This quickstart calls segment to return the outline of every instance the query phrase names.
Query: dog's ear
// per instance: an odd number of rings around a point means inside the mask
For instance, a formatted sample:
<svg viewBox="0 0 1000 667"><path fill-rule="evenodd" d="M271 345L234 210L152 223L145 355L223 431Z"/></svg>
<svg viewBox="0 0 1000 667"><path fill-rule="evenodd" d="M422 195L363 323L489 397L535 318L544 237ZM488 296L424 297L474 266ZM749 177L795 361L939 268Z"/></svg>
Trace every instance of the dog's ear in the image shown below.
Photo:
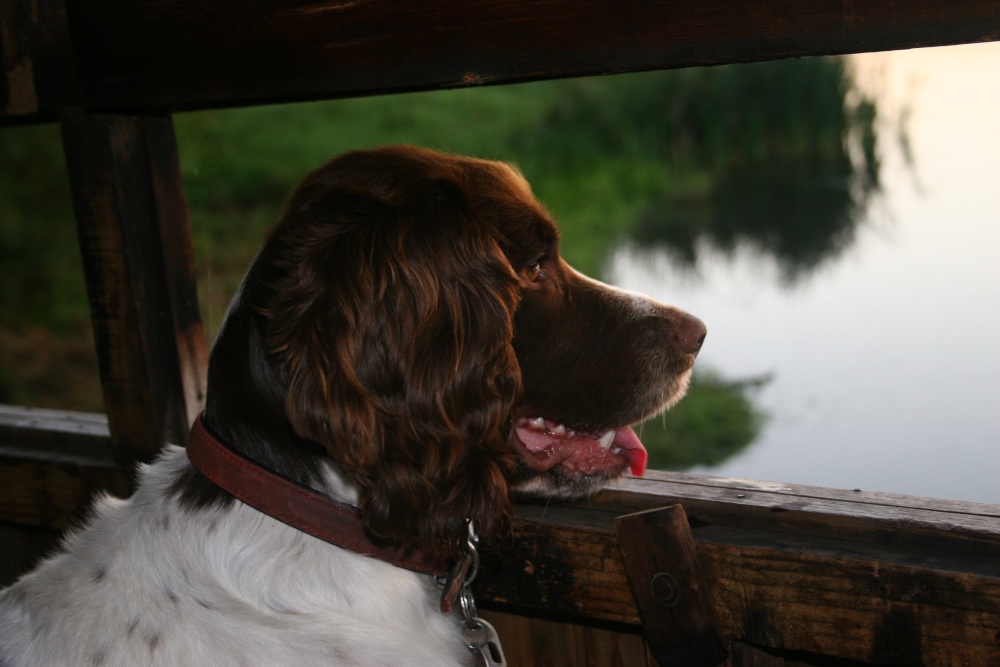
<svg viewBox="0 0 1000 667"><path fill-rule="evenodd" d="M335 461L357 481L362 516L371 534L398 543L449 554L461 548L467 535L466 520L472 520L481 534L490 534L510 519L509 485L516 463L508 444L510 412L520 393L520 371L512 348L513 316L519 301L518 280L490 227L474 220L461 187L453 181L438 179L386 194L337 187L312 197L307 206L294 199L272 241L280 241L283 279L277 281L266 313L270 321L269 348L278 358L287 384L286 411L298 435L323 445Z"/></svg>

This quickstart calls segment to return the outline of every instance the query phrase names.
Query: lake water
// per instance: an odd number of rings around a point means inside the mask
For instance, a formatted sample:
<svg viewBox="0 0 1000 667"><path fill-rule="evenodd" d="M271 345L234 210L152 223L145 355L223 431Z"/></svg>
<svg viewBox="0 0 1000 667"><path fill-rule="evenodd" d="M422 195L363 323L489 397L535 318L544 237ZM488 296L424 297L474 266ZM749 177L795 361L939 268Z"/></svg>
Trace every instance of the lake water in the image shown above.
<svg viewBox="0 0 1000 667"><path fill-rule="evenodd" d="M834 259L789 285L773 261L746 248L729 254L702 246L695 271L678 268L666 259L620 247L611 262L610 280L685 308L705 320L710 331L698 364L731 379L771 375L771 380L754 394L754 401L769 417L753 445L718 467L694 470L714 475L1000 503L1000 252L1000 43L853 56L851 60L863 88L875 97L879 112L880 194L870 200L850 246Z"/></svg>

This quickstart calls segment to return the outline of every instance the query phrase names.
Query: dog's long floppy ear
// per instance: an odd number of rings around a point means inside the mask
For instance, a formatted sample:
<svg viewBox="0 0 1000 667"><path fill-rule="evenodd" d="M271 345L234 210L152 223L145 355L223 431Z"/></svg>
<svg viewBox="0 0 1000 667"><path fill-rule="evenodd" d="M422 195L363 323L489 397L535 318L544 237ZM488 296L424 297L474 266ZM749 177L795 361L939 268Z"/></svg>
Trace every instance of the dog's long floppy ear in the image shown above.
<svg viewBox="0 0 1000 667"><path fill-rule="evenodd" d="M268 345L287 381L286 413L299 436L322 444L333 459L358 482L362 516L371 534L401 544L446 553L456 553L467 537L466 519L471 519L482 534L489 534L510 519L511 503L508 485L516 464L508 445L510 411L520 392L520 371L512 348L513 315L519 301L518 280L489 226L477 222L456 173L419 177L386 170L383 177L362 170L355 178L313 175L294 195L271 241L278 275L265 313L269 320ZM353 176L350 169L335 162L326 168Z"/></svg>

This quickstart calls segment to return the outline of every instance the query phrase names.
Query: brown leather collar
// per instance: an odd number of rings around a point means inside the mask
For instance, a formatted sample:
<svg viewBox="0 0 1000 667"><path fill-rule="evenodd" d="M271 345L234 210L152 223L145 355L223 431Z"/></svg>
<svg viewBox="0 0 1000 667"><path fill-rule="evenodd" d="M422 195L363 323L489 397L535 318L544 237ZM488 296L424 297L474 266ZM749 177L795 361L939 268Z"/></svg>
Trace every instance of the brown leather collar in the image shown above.
<svg viewBox="0 0 1000 667"><path fill-rule="evenodd" d="M366 534L358 510L352 506L342 503L262 466L230 448L210 433L199 416L193 425L187 444L187 455L192 464L212 482L244 503L294 528L334 545L420 573L444 576L449 574L448 560L427 553L376 544Z"/></svg>

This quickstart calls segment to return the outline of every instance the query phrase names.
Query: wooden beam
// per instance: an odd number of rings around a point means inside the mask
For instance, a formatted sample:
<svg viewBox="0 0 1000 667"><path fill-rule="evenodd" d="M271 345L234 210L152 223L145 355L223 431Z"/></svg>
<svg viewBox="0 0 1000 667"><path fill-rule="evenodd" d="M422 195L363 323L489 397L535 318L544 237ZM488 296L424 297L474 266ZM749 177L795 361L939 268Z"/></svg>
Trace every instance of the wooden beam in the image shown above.
<svg viewBox="0 0 1000 667"><path fill-rule="evenodd" d="M207 351L197 300L190 224L183 193L172 122L169 116L142 117L88 114L67 109L62 116L63 138L78 226L113 452L122 464L151 458L166 442L183 442L191 423L203 405Z"/></svg>
<svg viewBox="0 0 1000 667"><path fill-rule="evenodd" d="M722 478L692 474L649 471L642 479L629 478L592 500L589 507L617 512L639 512L676 502L683 505L689 517L700 522L811 535L835 534L842 539L888 545L898 548L935 548L945 536L949 549L963 544L1000 548L1000 505L938 499L888 493L835 489L774 482Z"/></svg>
<svg viewBox="0 0 1000 667"><path fill-rule="evenodd" d="M38 111L39 107L35 85L34 65L32 57L32 45L28 34L31 21L27 14L29 9L24 2L13 0L0 4L0 85L0 116L29 116Z"/></svg>
<svg viewBox="0 0 1000 667"><path fill-rule="evenodd" d="M0 447L27 452L37 451L41 460L61 458L74 459L90 466L115 466L110 447L110 437L107 416L100 414L5 405L0 405Z"/></svg>
<svg viewBox="0 0 1000 667"><path fill-rule="evenodd" d="M641 509L680 503L686 508L705 590L716 612L719 632L725 640L742 642L746 651L777 656L785 652L797 660L819 655L884 664L1000 665L1000 511L999 507L889 495L651 472L580 504L520 504L514 534L485 548L474 588L479 606L496 612L569 621L635 634L642 630L612 525L616 517ZM59 529L74 524L88 507L95 489L105 486L117 494L128 493L128 473L108 461L67 456L65 443L53 450L31 434L25 415L0 416L0 487L11 491L0 496L0 522ZM607 645L607 651L622 651L617 639ZM27 437L32 447L15 445Z"/></svg>
<svg viewBox="0 0 1000 667"><path fill-rule="evenodd" d="M239 0L80 0L68 6L68 19L84 106L92 110L185 109L374 94L620 72L943 45L1000 39L1000 6L992 0L886 0L868 3L851 0L769 0L745 3L732 0L620 0L616 2L562 0L528 3L506 0L399 2L384 0L295 0L249 5ZM52 95L32 105L30 98L9 102L0 115L41 118L54 116ZM31 60L28 54L14 61L6 76L12 86L23 73L16 63ZM61 87L72 91L73 81Z"/></svg>
<svg viewBox="0 0 1000 667"><path fill-rule="evenodd" d="M115 463L111 455L108 421L103 415L7 406L0 406L0 494L0 522L48 530L63 530L79 524L97 493L108 492L123 496L131 492L131 473Z"/></svg>
<svg viewBox="0 0 1000 667"><path fill-rule="evenodd" d="M622 632L620 628L608 629L591 624L571 623L543 618L538 616L530 617L480 609L480 615L494 626L502 642L507 664L512 666L577 667L586 665L597 667L613 666L622 667L660 667L649 657L644 639L638 628L630 628L628 632Z"/></svg>
<svg viewBox="0 0 1000 667"><path fill-rule="evenodd" d="M714 607L701 570L688 519L682 506L670 505L662 508L624 515L614 519L615 532L623 566L651 653L659 666L710 667L726 662L728 654L718 634Z"/></svg>
<svg viewBox="0 0 1000 667"><path fill-rule="evenodd" d="M199 106L376 93L814 55L903 48L1000 38L1000 6L992 0L890 0L861 4L852 0L682 1L620 0L616 2L556 0L526 4L515 0L400 2L385 1L297 0L248 8L241 0L92 0L73 4L69 15L79 68L90 106Z"/></svg>
<svg viewBox="0 0 1000 667"><path fill-rule="evenodd" d="M883 664L1000 664L1000 566L1000 519L972 514L960 517L956 503L932 520L927 510L905 511L906 497L896 497L895 519L876 519L878 500L863 495L854 502L828 502L833 512L817 518L810 532L803 532L801 524L780 525L766 504L728 502L722 484L716 485L718 498L712 502L703 496L692 503L701 509L689 512L704 584L715 607L720 635L780 654L825 656ZM612 521L628 508L612 509L624 496L613 491L584 506L519 506L515 536L484 556L475 588L479 605L516 614L572 617L638 626L639 618L617 550ZM668 488L664 494L646 494L641 504L669 504L678 500ZM798 494L807 501L817 490L787 488L785 502L793 505ZM950 515L960 518L966 529L953 535ZM909 541L908 531L915 526L920 534L920 546ZM898 539L886 543L877 537L893 531ZM704 517L728 517L726 523L711 523Z"/></svg>
<svg viewBox="0 0 1000 667"><path fill-rule="evenodd" d="M0 4L0 122L6 119L12 121L53 120L60 107L79 103L77 82L73 65L72 44L69 36L63 0L3 0Z"/></svg>

